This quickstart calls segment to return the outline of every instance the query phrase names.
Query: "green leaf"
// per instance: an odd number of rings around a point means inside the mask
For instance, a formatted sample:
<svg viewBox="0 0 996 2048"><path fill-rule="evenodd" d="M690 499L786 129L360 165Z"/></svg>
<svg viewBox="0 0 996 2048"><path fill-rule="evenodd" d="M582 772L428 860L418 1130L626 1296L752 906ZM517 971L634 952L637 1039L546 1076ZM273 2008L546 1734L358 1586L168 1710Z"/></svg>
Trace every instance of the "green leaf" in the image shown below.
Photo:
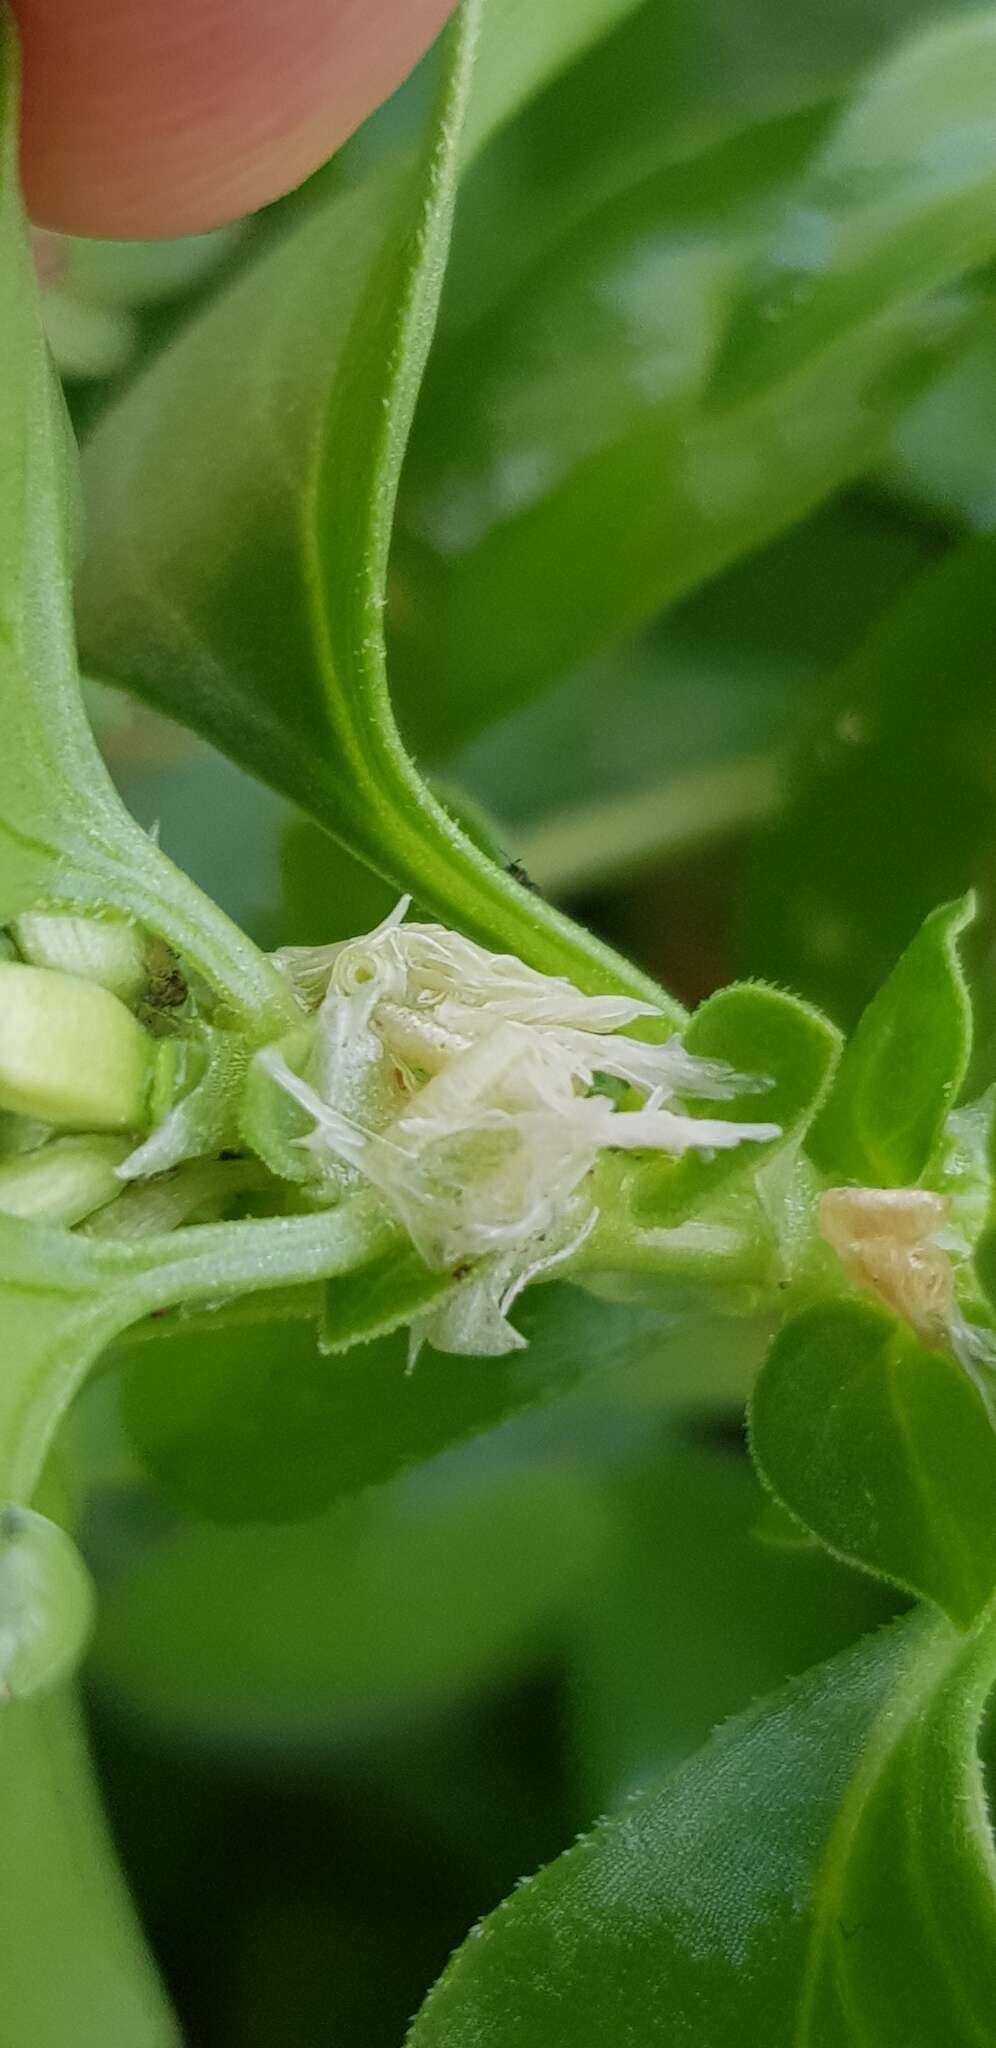
<svg viewBox="0 0 996 2048"><path fill-rule="evenodd" d="M964 280L980 245L995 246L990 206L978 182L957 187L946 232L927 266L915 254L923 223L918 178L929 188L940 143L910 108L902 141L910 169L898 192L897 262L864 268L859 316L849 292L848 246L829 247L825 345L762 354L751 387L718 402L716 371L736 350L743 303L787 219L805 236L812 184L827 145L825 102L744 126L743 115L675 163L666 148L668 98L661 67L635 87L641 105L657 88L657 157L619 145L614 177L588 191L588 129L567 130L561 143L576 171L575 205L517 275L442 332L430 362L402 488L395 556L394 648L398 695L421 741L424 676L434 676L433 723L467 731L615 641L791 524L869 465L904 409L968 335L984 304L982 288ZM899 51L867 89L858 80L833 133L848 136L869 94L888 94L898 123L910 57ZM918 44L919 62L947 95L944 118L955 129L960 105L941 42ZM596 131L620 129L609 77L589 80ZM530 199L554 149L538 138L520 170ZM475 220L479 251L502 247L484 217ZM972 78L959 71L966 127L976 107Z"/></svg>
<svg viewBox="0 0 996 2048"><path fill-rule="evenodd" d="M485 1920L451 1963L411 2029L410 2048L637 2048L684 2042L729 2048L748 2040L814 2048L866 2040L877 2048L989 2040L996 1987L994 1861L975 1739L996 1656L993 1628L965 1642L945 1622L920 1615L899 1622L733 1721L695 1757L557 1860Z"/></svg>
<svg viewBox="0 0 996 2048"><path fill-rule="evenodd" d="M790 1320L776 1338L754 1388L751 1405L751 1447L763 1478L781 1504L837 1555L937 1603L960 1626L969 1626L996 1586L996 1435L981 1393L953 1357L923 1348L906 1324L871 1303L843 1300L814 1305Z"/></svg>
<svg viewBox="0 0 996 2048"><path fill-rule="evenodd" d="M490 863L430 796L401 745L387 694L382 619L395 495L412 410L433 326L449 231L462 127L468 102L479 0L466 0L444 44L442 85L416 153L394 148L353 186L333 190L187 328L103 421L87 453L89 546L80 588L81 640L96 673L134 688L196 726L264 780L281 789L373 866L442 917L481 939L598 989L627 983L644 996L660 992Z"/></svg>
<svg viewBox="0 0 996 2048"><path fill-rule="evenodd" d="M991 302L988 315L967 346L955 354L948 369L899 422L880 474L886 489L932 516L975 532L986 532L992 524L993 503L994 435L988 404L996 355L996 327Z"/></svg>
<svg viewBox="0 0 996 2048"><path fill-rule="evenodd" d="M847 1025L856 1019L932 908L977 883L985 919L992 840L992 801L986 766L992 730L992 647L996 621L993 541L979 539L958 547L915 580L830 683L827 712L804 737L788 780L786 812L752 863L739 949L752 968L799 988Z"/></svg>
<svg viewBox="0 0 996 2048"><path fill-rule="evenodd" d="M996 188L996 39L988 13L971 14L932 26L873 72L820 150L781 218L745 293L733 309L712 389L714 403L729 405L765 388L774 376L801 373L814 357L874 320L885 307L937 289L992 256L992 209Z"/></svg>
<svg viewBox="0 0 996 2048"><path fill-rule="evenodd" d="M478 76L463 137L463 157L470 158L548 82L591 46L597 46L610 29L635 10L641 0L575 0L570 9L526 0L489 0L482 18Z"/></svg>
<svg viewBox="0 0 996 2048"><path fill-rule="evenodd" d="M957 952L957 940L974 915L974 898L968 897L932 912L862 1016L844 1055L832 1092L811 1133L808 1145L817 1164L828 1174L876 1187L904 1187L918 1182L937 1146L946 1117L955 1105L965 1077L971 1045L972 1021L970 999Z"/></svg>
<svg viewBox="0 0 996 2048"><path fill-rule="evenodd" d="M635 1468L611 1476L606 1489L611 1534L577 1610L570 1650L571 1751L581 1783L583 1813L603 1813L701 1745L720 1722L886 1619L893 1601L887 1591L835 1562L792 1522L794 1550L772 1548L753 1539L762 1495L755 1475L733 1440L735 1415L721 1438L713 1416L659 1442L652 1455L643 1449Z"/></svg>
<svg viewBox="0 0 996 2048"><path fill-rule="evenodd" d="M811 1553L820 1549L818 1542L772 1495L767 1495L751 1527L750 1534L757 1544L780 1553Z"/></svg>
<svg viewBox="0 0 996 2048"><path fill-rule="evenodd" d="M760 1088L752 1084L719 1106L723 1120L780 1125L781 1138L762 1142L750 1140L708 1159L689 1151L676 1165L643 1169L637 1208L668 1217L686 1214L730 1181L751 1173L779 1147L801 1136L826 1093L839 1057L841 1040L834 1026L816 1010L789 994L757 984L734 984L706 1000L692 1016L683 1038L687 1050L696 1057L726 1061L739 1075L770 1084ZM688 1101L685 1106L690 1115L717 1115L717 1103Z"/></svg>
<svg viewBox="0 0 996 2048"><path fill-rule="evenodd" d="M451 1699L527 1666L549 1650L551 1629L593 1563L603 1531L599 1503L584 1476L565 1469L493 1469L473 1459L467 1467L415 1475L379 1493L340 1505L325 1520L300 1527L229 1531L188 1524L142 1557L133 1552L101 1601L92 1667L99 1683L122 1702L164 1724L221 1742L324 1744L357 1733L371 1723L387 1727L436 1712Z"/></svg>
<svg viewBox="0 0 996 2048"><path fill-rule="evenodd" d="M284 1520L313 1515L338 1499L384 1481L511 1416L557 1399L589 1374L613 1378L641 1357L659 1355L667 1372L669 1325L655 1312L599 1302L565 1285L549 1285L530 1294L516 1315L529 1347L500 1358L472 1359L423 1350L409 1374L406 1333L357 1344L364 1325L353 1321L353 1348L332 1356L322 1351L313 1322L279 1322L187 1333L181 1321L163 1339L123 1349L120 1392L126 1426L147 1467L173 1497L218 1521ZM346 1276L326 1288L326 1317L333 1312L340 1285L357 1307L351 1280ZM340 1342L347 1342L345 1322L337 1320Z"/></svg>
<svg viewBox="0 0 996 2048"><path fill-rule="evenodd" d="M420 699L418 728L430 756L443 755L446 775L487 805L502 822L505 840L540 886L552 892L590 887L742 832L768 817L781 800L781 754L797 733L801 703L817 699L884 606L899 593L928 555L928 540L904 517L855 498L827 508L671 611L637 640L581 667L451 753L454 736L428 691Z"/></svg>
<svg viewBox="0 0 996 2048"><path fill-rule="evenodd" d="M859 70L920 24L964 15L963 0L900 0L885 12L874 0L837 0L832 8L787 9L777 0L746 0L734 11L721 0L678 0L666 8L647 0L559 77L503 134L471 171L461 196L441 318L446 329L466 328L531 272L538 274L552 247L605 201L667 167L686 163L746 130L809 109L824 111L845 92ZM543 41L591 18L591 5L562 9L555 0L540 0L530 11L529 36Z"/></svg>

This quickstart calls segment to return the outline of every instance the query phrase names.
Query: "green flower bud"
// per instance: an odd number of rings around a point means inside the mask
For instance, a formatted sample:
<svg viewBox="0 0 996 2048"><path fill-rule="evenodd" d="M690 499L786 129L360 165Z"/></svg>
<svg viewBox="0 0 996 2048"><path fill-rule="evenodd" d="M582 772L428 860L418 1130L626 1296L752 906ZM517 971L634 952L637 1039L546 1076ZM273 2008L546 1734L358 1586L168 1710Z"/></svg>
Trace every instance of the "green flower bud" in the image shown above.
<svg viewBox="0 0 996 2048"><path fill-rule="evenodd" d="M106 921L62 914L26 913L16 920L12 929L22 958L30 964L57 970L102 985L131 1006L144 994L149 976L149 949L144 934L133 924L120 920Z"/></svg>
<svg viewBox="0 0 996 2048"><path fill-rule="evenodd" d="M90 981L56 971L12 962L0 962L0 1107L73 1130L127 1130L142 1127L146 1120L155 1044L118 997Z"/></svg>
<svg viewBox="0 0 996 2048"><path fill-rule="evenodd" d="M133 1148L128 1138L86 1136L59 1137L30 1152L0 1162L0 1213L43 1222L72 1226L121 1195L123 1186L115 1171Z"/></svg>

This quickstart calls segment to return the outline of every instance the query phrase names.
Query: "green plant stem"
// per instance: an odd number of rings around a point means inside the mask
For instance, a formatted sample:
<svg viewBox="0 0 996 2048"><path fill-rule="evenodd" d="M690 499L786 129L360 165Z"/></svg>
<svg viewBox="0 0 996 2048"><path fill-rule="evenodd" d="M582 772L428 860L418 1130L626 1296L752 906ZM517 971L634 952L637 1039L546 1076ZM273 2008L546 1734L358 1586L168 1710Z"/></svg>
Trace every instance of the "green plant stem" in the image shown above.
<svg viewBox="0 0 996 2048"><path fill-rule="evenodd" d="M122 1243L77 1237L0 1217L0 1291L12 1366L0 1381L0 1499L30 1503L63 1414L105 1347L135 1322L178 1304L203 1305L275 1289L303 1286L348 1272L397 1244L398 1230L383 1221L373 1200L361 1195L334 1211L310 1216L191 1226L159 1238Z"/></svg>
<svg viewBox="0 0 996 2048"><path fill-rule="evenodd" d="M179 2048L180 2037L144 1943L101 1810L75 1695L69 1688L43 1699L6 1704L0 1714L0 1803L4 1852L0 1863L0 2040L15 2048Z"/></svg>
<svg viewBox="0 0 996 2048"><path fill-rule="evenodd" d="M639 1286L642 1299L659 1299L662 1307L685 1303L689 1293L707 1303L711 1312L754 1313L777 1302L778 1265L773 1245L754 1232L724 1223L691 1219L675 1225L642 1225L604 1213L569 1268L571 1274L593 1284L602 1275L615 1291L624 1290L628 1279Z"/></svg>

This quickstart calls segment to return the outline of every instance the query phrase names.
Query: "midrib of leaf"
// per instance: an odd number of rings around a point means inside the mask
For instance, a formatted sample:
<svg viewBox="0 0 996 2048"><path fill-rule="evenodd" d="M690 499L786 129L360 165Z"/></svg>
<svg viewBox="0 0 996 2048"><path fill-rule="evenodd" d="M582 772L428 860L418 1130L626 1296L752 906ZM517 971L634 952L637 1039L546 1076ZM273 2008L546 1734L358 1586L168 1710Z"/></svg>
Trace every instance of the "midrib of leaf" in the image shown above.
<svg viewBox="0 0 996 2048"><path fill-rule="evenodd" d="M892 1699L880 1713L841 1807L814 1889L814 1934L809 1944L800 1993L798 2017L792 2048L820 2048L818 2003L821 1975L825 1969L832 1975L828 1957L833 1927L838 1919L849 1853L883 1763L919 1710L922 1696L919 1689L912 1689L899 1715ZM950 1646L937 1634L930 1660L923 1659L922 1681L924 1694L936 1680L937 1673L950 1662ZM848 2014L850 2022L855 2025L855 2014Z"/></svg>
<svg viewBox="0 0 996 2048"><path fill-rule="evenodd" d="M936 1507L928 1469L924 1462L922 1447L915 1440L901 1396L901 1382L903 1347L901 1335L897 1334L884 1345L885 1376L890 1405L899 1438L904 1448L906 1470L921 1500L925 1528L932 1530L936 1517ZM947 1518L944 1530L946 1555L950 1556L951 1537L953 1533L971 1576L972 1566L971 1542L961 1526ZM871 1379L876 1373L877 1362L869 1368L867 1377Z"/></svg>
<svg viewBox="0 0 996 2048"><path fill-rule="evenodd" d="M933 1731L929 1715L924 1738L906 1769L911 1791L905 1808L910 1867L915 1876L919 1911L930 1941L931 1952L966 2025L981 2048L992 2048L993 2032L965 1998L965 1974L956 1967L939 1923L934 1902L938 1888L930 1882L930 1865L936 1862L937 1837L928 1838L920 1824L922 1814L936 1804L936 1779L930 1781L930 1754L927 1739ZM968 1830L981 1867L987 1878L991 1900L996 1902L996 1852L986 1804L977 1737L977 1732L996 1673L996 1629L990 1616L991 1635L984 1621L980 1626L980 1653L974 1673L964 1686L959 1746L961 1798L955 1809L956 1816L970 1816Z"/></svg>
<svg viewBox="0 0 996 2048"><path fill-rule="evenodd" d="M964 1658L970 1671L960 1703L959 1733L966 1737L996 1676L996 1608L989 1609L967 1642L944 1619L923 1624L934 1636L929 1652L922 1646L919 1661L911 1656L909 1691L898 1709L894 1695L880 1713L840 1809L814 1888L814 1934L808 1948L792 2048L822 2048L821 2017L818 2007L822 1981L831 1981L839 1998L846 1995L837 1983L832 1960L833 1928L839 1921L844 1896L849 1858L882 1770L942 1686L955 1675ZM879 2045L867 2032L861 2014L848 2005L848 2022L872 2048ZM996 1855L990 1838L982 1851L996 1899ZM918 1888L921 1913L929 1890ZM978 2037L990 2048L991 2034ZM973 1750L975 1774L978 1770L978 1752ZM922 1874L922 1862L917 1858L917 1870Z"/></svg>

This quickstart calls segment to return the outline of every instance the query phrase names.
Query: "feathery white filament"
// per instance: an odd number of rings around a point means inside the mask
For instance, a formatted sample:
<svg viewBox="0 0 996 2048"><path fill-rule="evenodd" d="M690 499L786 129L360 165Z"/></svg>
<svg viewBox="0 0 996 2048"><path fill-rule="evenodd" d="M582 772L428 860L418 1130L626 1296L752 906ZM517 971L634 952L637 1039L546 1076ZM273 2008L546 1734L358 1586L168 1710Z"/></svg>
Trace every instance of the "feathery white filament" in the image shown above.
<svg viewBox="0 0 996 2048"><path fill-rule="evenodd" d="M719 1100L769 1085L687 1053L677 1038L654 1045L624 1036L624 1027L655 1013L652 1006L624 996L587 997L564 978L542 975L511 955L496 955L439 925L403 924L407 898L386 921L363 937L308 953L300 949L278 956L298 989L317 1009L315 1046L306 1073L297 1075L274 1047L259 1055L282 1086L314 1120L308 1147L374 1186L427 1264L438 1271L478 1262L454 1296L427 1318L420 1332L442 1349L501 1352L523 1342L506 1319L509 1307L527 1282L572 1255L596 1219L583 1185L602 1150L712 1151L780 1135L780 1126L688 1117L668 1106L677 1096ZM639 1106L620 1108L592 1085L604 1073L643 1097Z"/></svg>

